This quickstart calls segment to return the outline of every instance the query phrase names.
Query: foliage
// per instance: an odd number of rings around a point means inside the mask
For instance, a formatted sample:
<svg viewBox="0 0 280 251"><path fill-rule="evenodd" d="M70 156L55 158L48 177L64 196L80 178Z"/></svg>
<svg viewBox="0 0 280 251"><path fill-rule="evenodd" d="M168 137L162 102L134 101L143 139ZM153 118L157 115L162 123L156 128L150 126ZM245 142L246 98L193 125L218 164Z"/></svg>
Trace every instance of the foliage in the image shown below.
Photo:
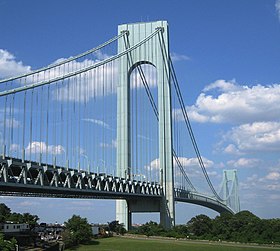
<svg viewBox="0 0 280 251"><path fill-rule="evenodd" d="M206 239L216 241L232 241L244 243L251 243L249 242L268 244L280 244L280 219L261 219L248 211L242 211L234 215L227 213L223 213L214 219L212 219L205 215L199 215L193 218L185 225L176 226L167 232L158 224L154 222L150 222L143 225L134 230L133 233L140 234L144 234L148 236L154 235L155 236L165 236L179 238Z"/></svg>
<svg viewBox="0 0 280 251"><path fill-rule="evenodd" d="M10 208L5 205L6 204L1 203L0 206L0 222L10 221L13 222L21 223L25 223L29 224L31 228L35 226L37 223L39 219L40 218L36 215L32 215L29 213L23 213L23 214L12 212L14 213L12 213Z"/></svg>
<svg viewBox="0 0 280 251"><path fill-rule="evenodd" d="M32 215L29 213L22 213L24 214L16 213L12 213L5 219L8 221L16 222L21 223L25 223L29 224L31 228L35 226L37 223L39 219L40 218L36 215Z"/></svg>
<svg viewBox="0 0 280 251"><path fill-rule="evenodd" d="M11 209L7 207L4 203L0 203L0 222L5 222L7 217L10 215L11 211Z"/></svg>
<svg viewBox="0 0 280 251"><path fill-rule="evenodd" d="M204 215L199 215L197 216L192 218L187 224L188 228L190 232L197 236L204 236L210 232L212 231L213 225L212 221L208 216Z"/></svg>
<svg viewBox="0 0 280 251"><path fill-rule="evenodd" d="M4 240L3 234L0 233L0 250L7 251L11 251L15 250L16 241L13 237L12 239L8 241L9 240Z"/></svg>
<svg viewBox="0 0 280 251"><path fill-rule="evenodd" d="M145 234L147 236L151 236L164 235L165 233L165 231L163 227L159 224L155 222L151 221L139 227L136 231L136 233L143 234Z"/></svg>
<svg viewBox="0 0 280 251"><path fill-rule="evenodd" d="M119 223L119 221L115 220L111 222L108 222L109 231L114 232L118 234L124 235L122 234L126 233L126 228L125 230L124 225L125 224Z"/></svg>
<svg viewBox="0 0 280 251"><path fill-rule="evenodd" d="M66 230L63 234L63 239L65 243L65 245L69 247L77 245L81 243L86 243L90 241L93 236L92 231L91 225L88 222L86 218L81 218L80 216L74 215L65 223Z"/></svg>

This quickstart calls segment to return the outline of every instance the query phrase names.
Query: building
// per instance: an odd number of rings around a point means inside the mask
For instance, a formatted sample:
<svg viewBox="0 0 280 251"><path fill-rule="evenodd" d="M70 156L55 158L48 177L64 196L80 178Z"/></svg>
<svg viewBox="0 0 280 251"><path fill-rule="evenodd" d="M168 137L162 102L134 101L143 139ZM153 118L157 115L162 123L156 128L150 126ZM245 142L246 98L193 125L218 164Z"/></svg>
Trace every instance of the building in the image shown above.
<svg viewBox="0 0 280 251"><path fill-rule="evenodd" d="M4 223L0 223L0 232L3 232L4 234L13 233L19 233L26 232L30 230L29 224L23 223L19 223L8 222Z"/></svg>

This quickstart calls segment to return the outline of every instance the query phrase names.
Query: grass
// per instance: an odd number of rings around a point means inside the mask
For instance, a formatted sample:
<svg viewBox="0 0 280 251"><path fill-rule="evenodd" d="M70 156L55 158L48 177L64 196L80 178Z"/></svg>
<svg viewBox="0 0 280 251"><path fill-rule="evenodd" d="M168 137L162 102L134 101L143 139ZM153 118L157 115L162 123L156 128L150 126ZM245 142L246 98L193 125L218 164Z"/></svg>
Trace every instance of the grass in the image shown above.
<svg viewBox="0 0 280 251"><path fill-rule="evenodd" d="M280 250L280 247L276 248L263 246L254 246L237 244L223 243L216 243L205 241L183 241L163 239L159 240L155 239L137 238L133 238L114 237L110 238L100 239L93 241L87 245L82 245L75 249L71 249L69 250L86 251L96 251L94 250L103 251L183 251L187 250L196 251L202 251L206 250L213 251L259 251Z"/></svg>

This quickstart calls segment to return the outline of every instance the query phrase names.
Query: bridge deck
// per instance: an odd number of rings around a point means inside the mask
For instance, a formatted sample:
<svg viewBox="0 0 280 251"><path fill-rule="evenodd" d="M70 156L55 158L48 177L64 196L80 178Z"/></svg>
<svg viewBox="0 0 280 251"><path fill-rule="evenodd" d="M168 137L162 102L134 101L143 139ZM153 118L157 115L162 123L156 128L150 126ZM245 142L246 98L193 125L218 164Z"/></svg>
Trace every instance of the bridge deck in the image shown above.
<svg viewBox="0 0 280 251"><path fill-rule="evenodd" d="M12 158L8 158L0 160L0 193L3 195L28 196L60 197L71 198L95 198L118 199L128 199L131 197L142 197L161 198L162 194L160 185L155 183L151 183L125 179L108 175L102 173L98 174L85 171L49 165L40 164L33 162L22 162L21 160Z"/></svg>
<svg viewBox="0 0 280 251"><path fill-rule="evenodd" d="M43 197L70 198L78 198L115 199L119 199L134 200L138 198L147 200L152 199L160 200L163 196L162 192L162 188L159 184L125 179L101 173L100 174L57 166L35 163L37 162L23 162L19 159L11 158L0 159L0 194L10 196ZM220 213L225 212L235 213L227 205L216 199L203 194L193 192L180 189L174 189L174 196L175 201L195 204L207 207Z"/></svg>

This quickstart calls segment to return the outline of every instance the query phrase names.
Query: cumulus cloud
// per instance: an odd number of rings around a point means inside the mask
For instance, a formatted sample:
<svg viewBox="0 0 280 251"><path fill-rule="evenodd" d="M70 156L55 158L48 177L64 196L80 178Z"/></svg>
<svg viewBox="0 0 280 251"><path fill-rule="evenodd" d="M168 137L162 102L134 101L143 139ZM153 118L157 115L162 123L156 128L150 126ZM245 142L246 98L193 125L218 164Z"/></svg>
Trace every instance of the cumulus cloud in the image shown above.
<svg viewBox="0 0 280 251"><path fill-rule="evenodd" d="M143 81L145 80L149 87L149 88L153 88L157 86L157 72L155 67L151 65L147 64L144 64L138 67L141 67L143 74L144 72L144 78L143 75L139 72L141 72L140 68L135 68L132 72L130 78L130 88L135 89L144 88Z"/></svg>
<svg viewBox="0 0 280 251"><path fill-rule="evenodd" d="M216 81L206 86L203 90L205 92L215 89L218 89L219 91L228 92L233 91L237 91L242 89L242 87L238 86L237 85L235 80L228 81L222 80L216 80Z"/></svg>
<svg viewBox="0 0 280 251"><path fill-rule="evenodd" d="M118 61L113 61L104 65L72 77L62 80L64 81L57 82L58 89L53 90L51 97L55 100L64 101L75 101L82 102L89 101L89 99L107 96L112 94L116 94L119 82L118 67ZM37 73L24 78L24 81L18 82L18 84L27 85L36 84L48 80L60 78L72 72L78 71L90 66L92 66L111 56L100 50L94 53L88 58L77 59L63 65L54 67L48 70ZM23 73L27 73L31 71L31 66L26 66L21 62L17 62L14 56L7 51L0 49L0 79L14 75L19 75ZM140 66L145 74L145 78L150 88L157 87L156 69L153 66L145 64ZM132 89L137 88L144 88L143 79L137 68L132 72L130 81ZM71 58L71 57L67 58L60 58L53 62L51 66ZM8 86L8 88L15 88L12 86Z"/></svg>
<svg viewBox="0 0 280 251"><path fill-rule="evenodd" d="M237 152L237 153L257 151L280 151L280 122L255 122L250 124L245 124L232 128L224 137L225 141L230 141L231 143L224 148L228 154L231 148L232 152L231 153Z"/></svg>
<svg viewBox="0 0 280 251"><path fill-rule="evenodd" d="M63 100L78 101L83 102L93 98L103 97L117 93L117 86L119 85L118 62L114 61L114 62L105 64L104 66L93 69L78 76L70 78L70 87L66 85L60 87L58 96L54 95L55 99L63 101ZM150 88L153 88L157 86L157 75L156 68L150 65L145 64L140 66L143 72L145 77L141 75L139 70L136 67L132 72L130 78L130 85L131 89L139 89L144 88L143 81L145 80ZM100 62L100 60L108 57L107 55L105 56L100 52L97 59L93 60L86 60L79 62L75 61L71 62L71 69L81 69L87 66ZM65 75L70 72L68 67L64 67L62 70L56 68L50 71L48 78L54 78ZM43 80L43 76L39 77Z"/></svg>
<svg viewBox="0 0 280 251"><path fill-rule="evenodd" d="M270 195L277 196L275 195L279 196L280 184L279 185L280 176L280 172L270 171L268 173L263 176L258 176L257 174L253 174L253 175L246 178L245 182L240 182L240 189L247 193L247 190L255 191L257 195L261 194L267 197L267 192L270 192Z"/></svg>
<svg viewBox="0 0 280 251"><path fill-rule="evenodd" d="M240 155L244 154L233 144L231 144L227 145L224 149L224 152L228 154Z"/></svg>
<svg viewBox="0 0 280 251"><path fill-rule="evenodd" d="M280 180L280 173L275 171L272 171L274 172L269 172L271 173L267 174L265 178L268 180L272 180L275 181Z"/></svg>
<svg viewBox="0 0 280 251"><path fill-rule="evenodd" d="M241 158L237 160L231 160L227 162L227 164L234 167L235 168L249 168L258 166L260 164L260 160L255 158Z"/></svg>
<svg viewBox="0 0 280 251"><path fill-rule="evenodd" d="M21 61L17 61L15 56L13 54L6 50L2 49L0 49L0 78L5 78L10 77L16 75L27 73L31 71L31 67L23 64Z"/></svg>
<svg viewBox="0 0 280 251"><path fill-rule="evenodd" d="M178 157L179 160L182 166L187 169L190 168L200 168L199 165L198 159L196 158L190 158L182 157ZM158 170L160 166L160 162L158 158L151 161L149 166L153 169L154 169ZM203 162L205 167L208 168L213 167L214 163L214 162L204 157L202 157ZM174 157L173 159L173 163L174 167L177 167L177 163Z"/></svg>
<svg viewBox="0 0 280 251"><path fill-rule="evenodd" d="M238 85L235 81L217 80L204 88L204 92L199 95L195 104L187 108L188 113L191 120L203 123L207 122L218 123L237 123L237 124L254 122L257 121L271 121L279 117L280 95L280 84L269 85L265 86L261 85L256 85L251 87Z"/></svg>
<svg viewBox="0 0 280 251"><path fill-rule="evenodd" d="M178 157L180 162L182 165L183 166L188 168L189 167L195 167L199 166L199 163L197 158L190 158L182 157ZM210 160L204 157L202 157L203 162L205 167L208 168L212 167L214 165L213 161ZM176 161L174 159L174 165L177 165Z"/></svg>
<svg viewBox="0 0 280 251"><path fill-rule="evenodd" d="M49 145L47 146L45 142L42 142L34 141L30 143L29 143L25 150L27 152L31 151L32 154L41 153L57 154L59 155L65 153L65 150L63 146L59 145Z"/></svg>
<svg viewBox="0 0 280 251"><path fill-rule="evenodd" d="M79 101L83 102L85 101L79 97L86 97L87 99L95 97L107 95L112 93L116 93L117 81L116 83L117 71L117 65L113 63L109 63L102 67L97 68L60 82L58 92L54 91L52 94L53 99L64 101L62 100ZM65 75L95 64L109 57L107 54L97 50L90 58L85 58L72 61L63 65L54 67L49 70L40 72L33 75L28 76L24 78L24 81L18 81L18 84L27 85L35 84L40 82L65 76ZM6 50L0 49L0 79L31 72L31 66L26 66L20 61L16 61L15 56ZM70 58L59 58L50 65L54 65ZM70 84L70 88L65 84ZM11 88L15 88L12 85Z"/></svg>

